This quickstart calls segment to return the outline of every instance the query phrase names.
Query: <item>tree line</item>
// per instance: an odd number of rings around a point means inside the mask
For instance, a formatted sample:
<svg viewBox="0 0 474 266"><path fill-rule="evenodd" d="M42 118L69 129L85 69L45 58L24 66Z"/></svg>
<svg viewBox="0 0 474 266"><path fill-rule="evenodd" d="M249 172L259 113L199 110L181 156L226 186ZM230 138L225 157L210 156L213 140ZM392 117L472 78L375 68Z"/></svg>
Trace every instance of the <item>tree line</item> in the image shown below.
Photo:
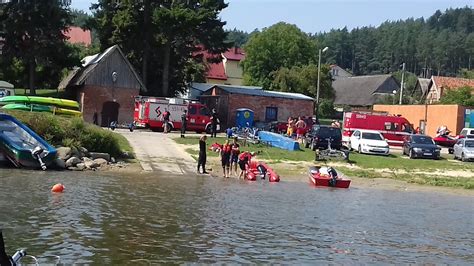
<svg viewBox="0 0 474 266"><path fill-rule="evenodd" d="M70 68L80 65L80 59L87 55L102 51L114 44L119 45L142 78L151 95L170 96L181 90L191 81L204 81L206 68L203 50L218 54L233 46L244 47L247 57L243 64L245 84L263 86L267 89L304 93L315 97L317 73L318 50L326 46L331 47L322 57L321 98L329 99L333 96L327 64L336 64L358 75L396 72L402 63L406 63L407 70L417 75L424 74L457 75L461 69L468 71L474 67L474 10L468 7L438 11L427 19L411 19L387 22L377 27L360 27L350 31L345 28L317 34L307 34L294 25L281 22L268 28L247 33L236 29L228 31L224 30L225 22L220 19L219 13L228 6L224 0L99 0L91 6L92 15L70 8L70 1L45 0L41 1L27 1L13 0L0 6L0 45L2 53L0 60L0 78L14 82L19 87L30 88L33 94L35 88L56 87ZM67 43L64 33L71 24L92 30L95 44L87 48ZM220 57L207 58L210 62L220 61Z"/></svg>
<svg viewBox="0 0 474 266"><path fill-rule="evenodd" d="M173 96L175 92L183 89L188 82L204 80L206 69L203 63L205 59L202 49L214 54L221 54L233 45L227 41L227 32L222 28L225 24L219 17L219 13L228 5L222 0L143 0L139 1L125 0L99 0L91 5L92 17L83 12L70 10L70 1L47 0L41 1L29 1L13 0L4 4L0 4L0 46L2 46L2 56L0 60L0 78L12 81L18 86L29 88L32 95L39 86L56 87L67 69L80 65L80 58L87 52L102 51L115 44L119 45L142 78L150 94L162 96ZM87 49L66 43L65 32L72 23L91 30L96 38L96 45ZM222 60L214 56L210 61Z"/></svg>

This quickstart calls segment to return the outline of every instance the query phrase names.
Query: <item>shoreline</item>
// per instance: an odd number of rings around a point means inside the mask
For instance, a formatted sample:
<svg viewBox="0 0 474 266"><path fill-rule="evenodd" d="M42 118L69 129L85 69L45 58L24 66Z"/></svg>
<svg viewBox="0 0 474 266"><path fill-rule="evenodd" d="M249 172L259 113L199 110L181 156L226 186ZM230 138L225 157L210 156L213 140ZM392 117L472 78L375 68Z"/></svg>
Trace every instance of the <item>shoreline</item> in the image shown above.
<svg viewBox="0 0 474 266"><path fill-rule="evenodd" d="M418 184L392 178L383 177L360 177L352 175L345 175L342 169L342 175L352 180L351 188L371 188L405 192L432 192L470 196L474 196L474 190L460 187L439 186ZM309 183L309 178L307 172L307 168L312 165L325 164L325 162L288 161L275 163L270 160L266 160L257 156L256 160L261 160L266 162L272 166L276 172L280 174L283 182L294 182ZM212 168L211 177L223 178L219 157L212 157L208 155L212 151L208 151L207 168ZM357 166L348 166L344 165L339 162L330 162L338 171L338 168L353 168L353 170L360 170L371 171L375 173L380 173L380 176L387 173L383 171L394 171L390 169L363 169ZM190 149L197 151L197 145L188 145L176 143L177 147L194 157L195 155L186 151ZM231 178L239 179L238 177L232 176Z"/></svg>

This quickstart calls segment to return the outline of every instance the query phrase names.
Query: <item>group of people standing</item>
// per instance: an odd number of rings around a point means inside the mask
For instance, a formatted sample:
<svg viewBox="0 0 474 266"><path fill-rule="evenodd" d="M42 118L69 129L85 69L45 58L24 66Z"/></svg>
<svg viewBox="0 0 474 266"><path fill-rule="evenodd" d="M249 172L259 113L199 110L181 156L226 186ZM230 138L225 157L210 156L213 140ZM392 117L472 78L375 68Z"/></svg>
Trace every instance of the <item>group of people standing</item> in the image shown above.
<svg viewBox="0 0 474 266"><path fill-rule="evenodd" d="M290 137L295 137L296 134L296 139L300 139L303 138L308 126L303 117L294 118L290 116L288 119L287 128L287 135Z"/></svg>
<svg viewBox="0 0 474 266"><path fill-rule="evenodd" d="M212 109L211 118L210 116L211 122L211 137L216 137L217 133L217 125L218 125L220 121L219 120L218 115L215 109ZM181 115L181 133L180 137L185 139L185 135L187 126L188 119L187 110L185 109ZM164 113L163 111L162 117L163 121L164 133L168 133L170 130L170 118L171 114L166 108Z"/></svg>
<svg viewBox="0 0 474 266"><path fill-rule="evenodd" d="M240 146L238 142L238 138L234 137L231 144L229 140L230 139L226 139L223 145L219 148L222 169L223 171L223 177L227 178L231 177L233 171L235 176L237 176L238 170L237 166L239 166L240 170L239 178L243 177L245 173L247 165L249 164L251 159L254 154L248 151L242 152L240 150ZM207 135L200 136L199 145L199 153L197 171L199 173L208 174L205 167L207 159L206 149L206 145Z"/></svg>

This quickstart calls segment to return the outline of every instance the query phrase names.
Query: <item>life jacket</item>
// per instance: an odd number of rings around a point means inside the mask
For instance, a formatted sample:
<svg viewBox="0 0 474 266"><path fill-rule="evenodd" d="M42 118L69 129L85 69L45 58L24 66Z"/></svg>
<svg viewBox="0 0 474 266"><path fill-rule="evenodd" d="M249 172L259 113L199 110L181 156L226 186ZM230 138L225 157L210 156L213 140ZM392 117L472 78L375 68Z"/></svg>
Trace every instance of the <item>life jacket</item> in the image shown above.
<svg viewBox="0 0 474 266"><path fill-rule="evenodd" d="M231 153L231 145L223 145L222 149L223 153Z"/></svg>
<svg viewBox="0 0 474 266"><path fill-rule="evenodd" d="M251 157L252 157L250 153L248 152L244 152L240 154L238 158L241 161L247 160L250 161Z"/></svg>

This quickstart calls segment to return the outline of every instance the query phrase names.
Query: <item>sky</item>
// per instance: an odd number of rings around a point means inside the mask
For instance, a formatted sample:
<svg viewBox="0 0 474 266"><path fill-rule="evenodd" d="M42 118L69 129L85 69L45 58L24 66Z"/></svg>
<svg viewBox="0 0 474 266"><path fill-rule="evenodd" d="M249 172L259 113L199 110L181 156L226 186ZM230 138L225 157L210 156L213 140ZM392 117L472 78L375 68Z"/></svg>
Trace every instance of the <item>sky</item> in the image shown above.
<svg viewBox="0 0 474 266"><path fill-rule="evenodd" d="M397 20L410 18L429 17L438 9L442 11L450 7L455 8L469 6L474 7L474 0L227 0L228 6L221 14L221 19L227 22L226 29L237 29L249 32L267 27L281 21L294 24L307 33L315 33L328 31L332 29L339 29L347 26L349 30L357 27L368 26L377 26L388 20ZM86 11L94 0L72 0L72 7Z"/></svg>

